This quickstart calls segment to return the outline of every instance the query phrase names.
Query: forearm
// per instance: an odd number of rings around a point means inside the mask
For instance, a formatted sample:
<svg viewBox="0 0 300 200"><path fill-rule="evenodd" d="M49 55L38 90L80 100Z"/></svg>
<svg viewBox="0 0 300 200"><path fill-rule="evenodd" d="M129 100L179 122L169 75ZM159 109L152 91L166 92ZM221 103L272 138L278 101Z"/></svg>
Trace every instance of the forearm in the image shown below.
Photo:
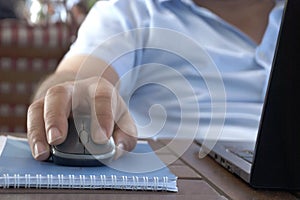
<svg viewBox="0 0 300 200"><path fill-rule="evenodd" d="M97 58L89 56L81 55L83 56L76 56L62 60L57 69L54 73L50 75L40 84L33 97L31 101L34 101L43 97L44 97L48 89L55 85L60 84L65 82L79 80L96 76L100 78L104 78L110 82L115 86L118 81L118 76L112 67L108 66L105 62Z"/></svg>

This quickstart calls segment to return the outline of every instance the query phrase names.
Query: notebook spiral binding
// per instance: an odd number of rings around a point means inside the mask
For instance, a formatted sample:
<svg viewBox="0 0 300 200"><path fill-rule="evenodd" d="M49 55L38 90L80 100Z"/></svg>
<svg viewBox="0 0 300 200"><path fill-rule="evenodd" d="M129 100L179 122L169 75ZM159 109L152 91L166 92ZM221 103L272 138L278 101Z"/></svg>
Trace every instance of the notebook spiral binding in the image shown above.
<svg viewBox="0 0 300 200"><path fill-rule="evenodd" d="M168 187L168 182L169 180L167 176L161 177L150 177L144 176L140 177L136 176L119 176L113 175L109 176L103 175L81 175L77 176L71 175L62 175L64 174L54 175L50 174L46 175L36 174L37 175L26 174L21 176L18 174L11 175L7 174L0 175L0 188L34 188L39 189L43 188L52 189L60 189L64 188L67 189L105 189L110 188L110 189L133 190L144 190L163 191L167 191Z"/></svg>

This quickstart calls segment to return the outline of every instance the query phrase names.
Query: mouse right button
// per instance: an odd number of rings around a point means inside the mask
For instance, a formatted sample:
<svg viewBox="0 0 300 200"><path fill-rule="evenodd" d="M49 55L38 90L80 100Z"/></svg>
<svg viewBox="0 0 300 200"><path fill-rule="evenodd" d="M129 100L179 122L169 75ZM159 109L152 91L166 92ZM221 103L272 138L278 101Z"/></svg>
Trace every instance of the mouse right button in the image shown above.
<svg viewBox="0 0 300 200"><path fill-rule="evenodd" d="M86 147L86 150L90 153L88 154L97 155L110 154L110 153L115 151L115 144L113 138L110 138L106 144L97 144L95 143L90 139L85 147Z"/></svg>

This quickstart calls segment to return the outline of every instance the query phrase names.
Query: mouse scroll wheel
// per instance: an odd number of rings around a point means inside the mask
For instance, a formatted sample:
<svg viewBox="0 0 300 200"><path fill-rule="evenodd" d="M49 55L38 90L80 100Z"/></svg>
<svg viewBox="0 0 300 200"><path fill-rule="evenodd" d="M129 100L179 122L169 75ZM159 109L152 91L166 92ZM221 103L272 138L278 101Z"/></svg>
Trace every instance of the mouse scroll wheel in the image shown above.
<svg viewBox="0 0 300 200"><path fill-rule="evenodd" d="M87 132L84 130L83 130L79 133L79 137L80 141L82 144L83 145L85 146L89 141L89 137L88 132Z"/></svg>

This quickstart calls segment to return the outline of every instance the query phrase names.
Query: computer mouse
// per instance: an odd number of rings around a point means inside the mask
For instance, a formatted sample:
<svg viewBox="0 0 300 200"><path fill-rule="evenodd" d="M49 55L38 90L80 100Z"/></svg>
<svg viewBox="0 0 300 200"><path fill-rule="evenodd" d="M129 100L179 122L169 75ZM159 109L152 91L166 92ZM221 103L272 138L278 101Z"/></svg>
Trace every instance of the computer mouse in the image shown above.
<svg viewBox="0 0 300 200"><path fill-rule="evenodd" d="M51 146L52 159L54 163L59 165L76 166L100 166L108 163L112 161L116 152L115 144L113 138L111 137L106 144L98 144L94 143L91 137L90 128L90 123L91 121L89 116L76 116L75 121L73 117L68 119L68 134L66 139L63 143L59 145L55 145Z"/></svg>

